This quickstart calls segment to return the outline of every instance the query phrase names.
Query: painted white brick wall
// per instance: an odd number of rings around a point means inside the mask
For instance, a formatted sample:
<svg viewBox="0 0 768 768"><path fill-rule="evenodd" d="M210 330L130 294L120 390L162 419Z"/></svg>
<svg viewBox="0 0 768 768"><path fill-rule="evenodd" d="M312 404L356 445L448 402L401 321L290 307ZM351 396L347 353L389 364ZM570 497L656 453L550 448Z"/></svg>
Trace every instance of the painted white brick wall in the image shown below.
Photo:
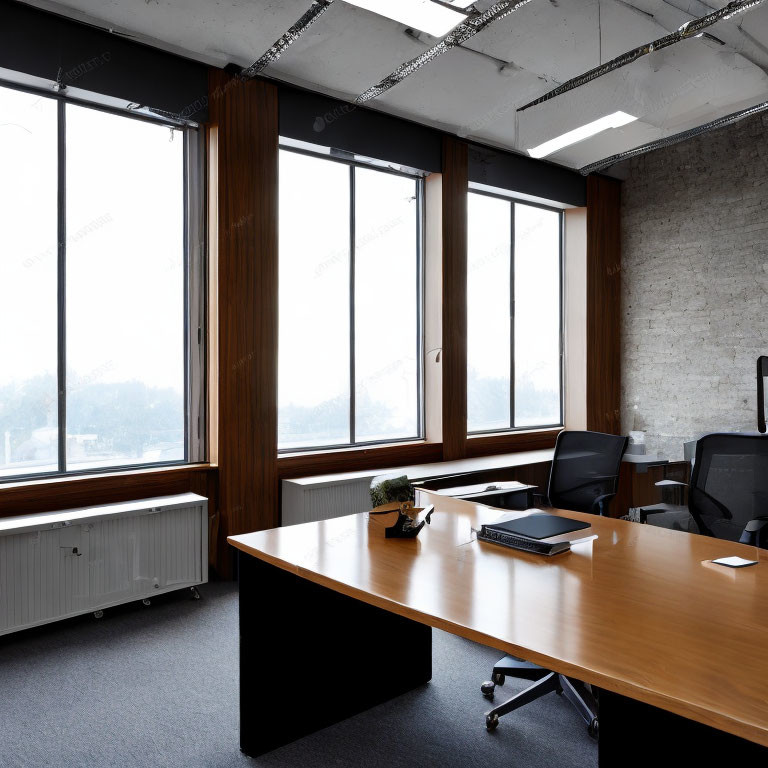
<svg viewBox="0 0 768 768"><path fill-rule="evenodd" d="M645 430L649 451L659 451L670 459L682 458L682 443L709 431L756 431L755 360L768 349L768 116L760 116L630 161L622 192L622 428Z"/></svg>

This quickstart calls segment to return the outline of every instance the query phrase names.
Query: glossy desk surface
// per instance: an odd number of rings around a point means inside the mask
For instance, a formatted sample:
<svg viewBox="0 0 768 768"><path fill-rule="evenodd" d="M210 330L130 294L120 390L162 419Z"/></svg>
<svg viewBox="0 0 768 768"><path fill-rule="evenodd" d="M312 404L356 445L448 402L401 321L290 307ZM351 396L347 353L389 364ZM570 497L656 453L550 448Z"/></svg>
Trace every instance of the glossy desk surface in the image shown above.
<svg viewBox="0 0 768 768"><path fill-rule="evenodd" d="M242 551L319 584L421 622L479 642L571 676L768 746L768 551L691 534L571 512L554 512L591 522L596 539L573 546L571 552L550 558L519 552L476 540L475 531L481 523L521 515L423 492L421 502L435 504L432 522L415 540L384 539L382 525L366 513L231 537L228 542ZM760 560L758 565L736 570L712 564L711 559L731 555Z"/></svg>

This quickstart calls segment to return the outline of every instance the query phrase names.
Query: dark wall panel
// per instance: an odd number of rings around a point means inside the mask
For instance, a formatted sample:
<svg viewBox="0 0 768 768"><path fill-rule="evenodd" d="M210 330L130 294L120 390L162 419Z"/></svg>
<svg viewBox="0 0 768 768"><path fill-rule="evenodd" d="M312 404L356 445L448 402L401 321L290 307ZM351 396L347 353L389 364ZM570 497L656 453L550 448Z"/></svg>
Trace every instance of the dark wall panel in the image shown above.
<svg viewBox="0 0 768 768"><path fill-rule="evenodd" d="M280 106L280 135L286 137L323 146L331 147L429 172L439 172L441 168L442 136L438 131L372 110L363 108L319 94L282 85L279 90Z"/></svg>
<svg viewBox="0 0 768 768"><path fill-rule="evenodd" d="M215 229L218 295L218 450L220 509L219 550L219 573L228 573L232 549L226 545L226 536L275 527L278 523L277 496L277 373L278 263L278 130L277 88L268 82L231 80L222 70L211 70L211 164L215 169L215 178L210 180L211 192L218 205Z"/></svg>
<svg viewBox="0 0 768 768"><path fill-rule="evenodd" d="M10 0L0 0L0 67L53 81L60 79L66 85L162 110L199 122L207 120L208 67L200 63L122 38L118 35Z"/></svg>
<svg viewBox="0 0 768 768"><path fill-rule="evenodd" d="M520 155L493 149L475 144L469 144L469 180L475 182L534 196L574 206L582 207L586 205L586 179L579 173L556 165Z"/></svg>
<svg viewBox="0 0 768 768"><path fill-rule="evenodd" d="M621 316L621 235L620 230L621 182L607 177L592 175L588 179L587 236L587 429L614 434L621 434L620 411L621 385L621 351L620 338Z"/></svg>
<svg viewBox="0 0 768 768"><path fill-rule="evenodd" d="M467 143L446 135L443 150L442 205L443 270L442 321L442 398L443 460L464 459L467 451L467 195L468 188L467 171Z"/></svg>

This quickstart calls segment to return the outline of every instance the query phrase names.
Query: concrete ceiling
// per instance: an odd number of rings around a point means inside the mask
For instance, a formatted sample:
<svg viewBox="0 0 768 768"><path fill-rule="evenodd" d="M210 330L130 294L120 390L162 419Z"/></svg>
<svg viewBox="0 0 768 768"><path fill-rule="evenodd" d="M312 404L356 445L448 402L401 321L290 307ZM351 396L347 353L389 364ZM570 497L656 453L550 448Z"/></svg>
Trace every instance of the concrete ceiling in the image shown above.
<svg viewBox="0 0 768 768"><path fill-rule="evenodd" d="M516 109L575 76L637 46L668 34L689 20L727 5L725 0L536 0L479 33L460 48L452 49L366 105L489 144L520 152L619 109L639 117L636 122L601 134L550 156L548 160L577 169L627 149L689 129L768 99L768 2L706 30L712 37L693 38L647 56L575 90L519 113ZM144 41L214 65L250 65L311 6L311 0L68 0L64 3L34 0L29 4L126 32ZM337 0L263 75L350 100L437 41L375 14ZM491 5L491 0L478 0L475 7L482 11Z"/></svg>

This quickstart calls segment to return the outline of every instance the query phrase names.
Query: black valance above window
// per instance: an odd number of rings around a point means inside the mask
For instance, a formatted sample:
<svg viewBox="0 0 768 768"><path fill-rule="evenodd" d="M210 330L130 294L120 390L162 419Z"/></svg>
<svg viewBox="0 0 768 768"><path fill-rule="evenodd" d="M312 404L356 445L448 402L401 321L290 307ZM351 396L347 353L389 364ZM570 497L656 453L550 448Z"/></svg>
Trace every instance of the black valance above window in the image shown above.
<svg viewBox="0 0 768 768"><path fill-rule="evenodd" d="M279 134L287 138L327 147L428 172L440 172L442 167L442 134L436 130L373 110L360 107L316 93L281 85L279 92Z"/></svg>
<svg viewBox="0 0 768 768"><path fill-rule="evenodd" d="M468 157L469 181L568 205L581 207L586 205L586 179L578 172L550 163L520 155L470 143Z"/></svg>
<svg viewBox="0 0 768 768"><path fill-rule="evenodd" d="M208 67L203 64L132 41L94 26L78 22L10 0L0 0L0 67L5 69L122 100L198 122L207 120Z"/></svg>
<svg viewBox="0 0 768 768"><path fill-rule="evenodd" d="M287 138L336 149L429 172L440 172L442 168L442 133L437 130L373 110L364 108L320 94L281 84L279 92L279 134ZM469 181L570 205L583 207L586 203L586 181L578 172L509 152L469 143Z"/></svg>

